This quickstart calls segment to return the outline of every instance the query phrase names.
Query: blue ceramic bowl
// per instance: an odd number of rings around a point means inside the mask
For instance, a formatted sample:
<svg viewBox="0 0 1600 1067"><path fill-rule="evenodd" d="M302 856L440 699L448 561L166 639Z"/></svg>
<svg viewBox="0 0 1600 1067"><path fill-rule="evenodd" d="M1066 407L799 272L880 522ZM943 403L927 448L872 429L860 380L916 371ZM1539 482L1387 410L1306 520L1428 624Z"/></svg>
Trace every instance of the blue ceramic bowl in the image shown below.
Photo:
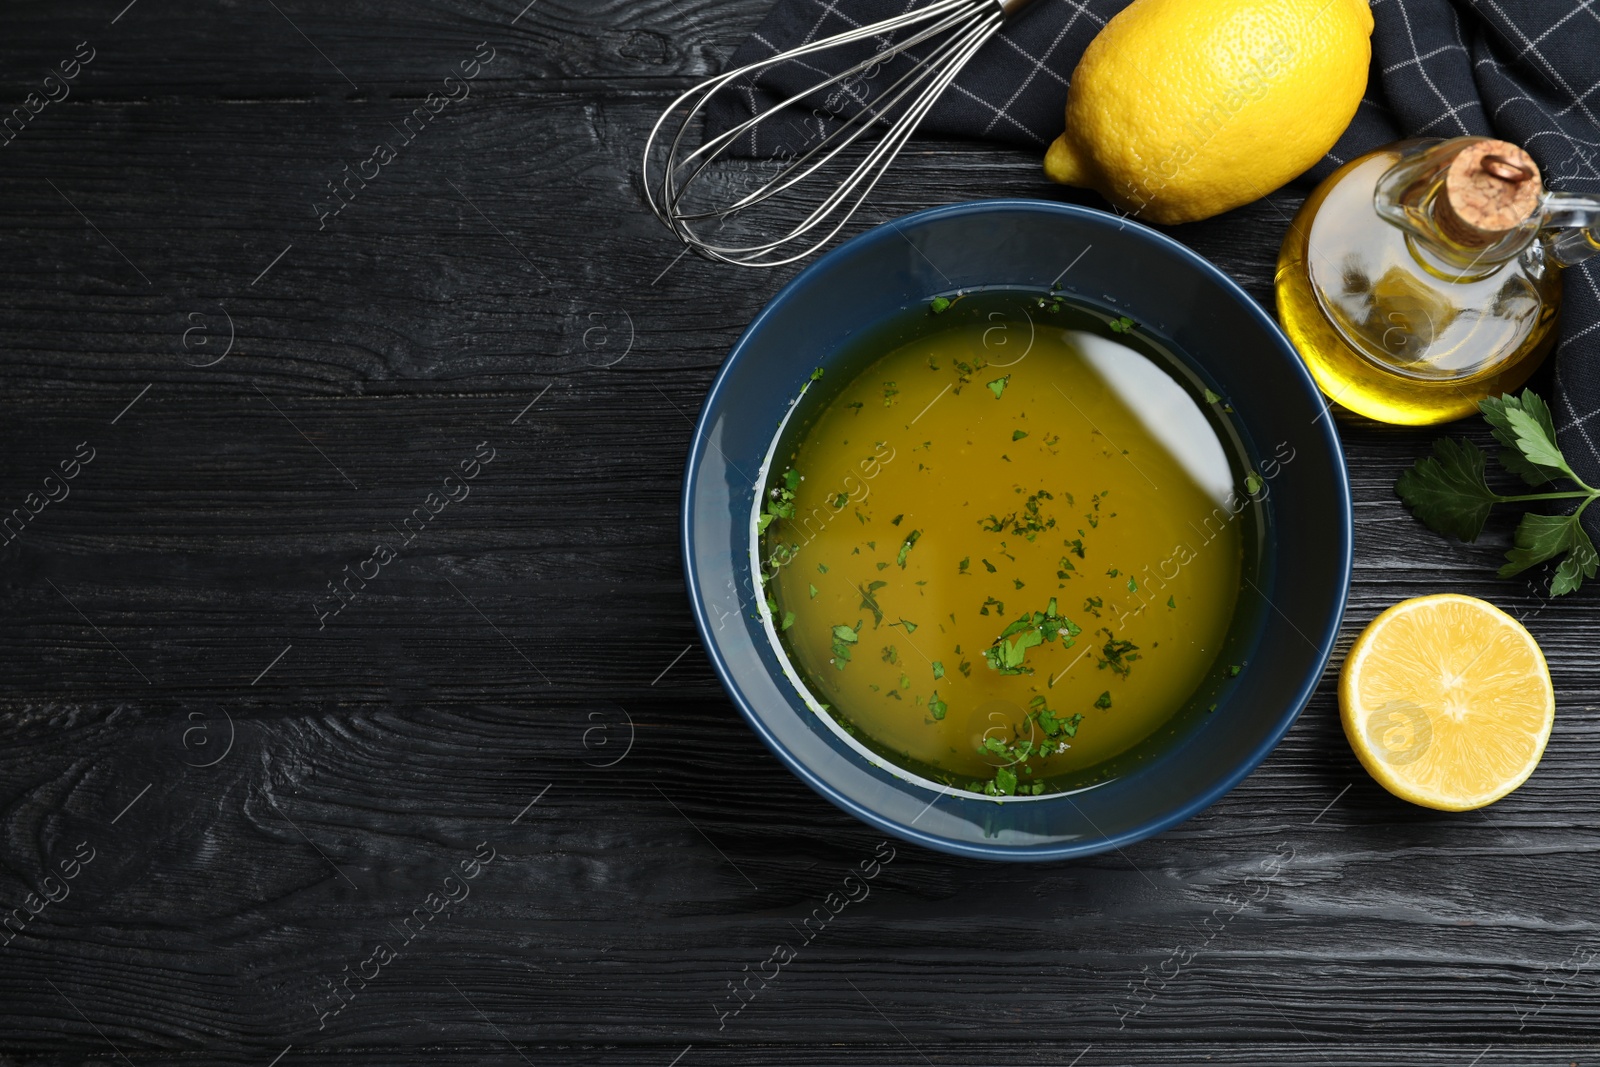
<svg viewBox="0 0 1600 1067"><path fill-rule="evenodd" d="M993 200L922 211L863 233L807 267L762 310L729 354L705 401L687 463L681 520L686 576L697 625L719 676L752 729L795 774L842 809L898 837L951 853L999 859L1038 860L1088 855L1128 844L1174 825L1213 803L1259 764L1287 731L1319 682L1342 617L1351 568L1352 520L1347 477L1339 442L1314 383L1272 318L1222 272L1179 243L1142 225L1093 210L1043 201ZM838 365L852 338L910 306L962 289L1002 287L1046 291L1059 278L1059 290L1072 301L1141 323L1141 330L1178 354L1196 380L1227 398L1250 466L1272 472L1259 509L1261 548L1223 655L1245 667L1214 699L1219 705L1177 740L1124 776L1077 793L997 800L957 791L887 767L810 709L786 678L758 612L751 546L756 483L776 429L812 367Z"/></svg>

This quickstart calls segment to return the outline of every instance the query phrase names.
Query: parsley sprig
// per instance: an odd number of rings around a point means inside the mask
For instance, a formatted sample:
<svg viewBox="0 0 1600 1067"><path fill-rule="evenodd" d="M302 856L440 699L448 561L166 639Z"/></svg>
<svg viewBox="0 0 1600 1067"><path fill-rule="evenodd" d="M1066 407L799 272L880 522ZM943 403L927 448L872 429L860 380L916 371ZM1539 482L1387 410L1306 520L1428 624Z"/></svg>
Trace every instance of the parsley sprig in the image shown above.
<svg viewBox="0 0 1600 1067"><path fill-rule="evenodd" d="M1578 506L1568 514L1524 513L1514 535L1514 543L1498 573L1502 577L1512 576L1540 563L1562 556L1550 583L1551 596L1573 592L1600 570L1600 555L1580 523L1583 512L1600 493L1574 473L1556 441L1554 422L1546 402L1529 388L1520 394L1483 399L1478 406L1502 448L1497 457L1502 467L1536 488L1564 479L1576 484L1577 489L1518 494L1498 494L1485 481L1486 452L1475 443L1462 439L1442 438L1433 442L1432 455L1419 460L1399 478L1395 491L1418 519L1437 532L1468 542L1476 541L1496 504L1560 500L1578 500Z"/></svg>

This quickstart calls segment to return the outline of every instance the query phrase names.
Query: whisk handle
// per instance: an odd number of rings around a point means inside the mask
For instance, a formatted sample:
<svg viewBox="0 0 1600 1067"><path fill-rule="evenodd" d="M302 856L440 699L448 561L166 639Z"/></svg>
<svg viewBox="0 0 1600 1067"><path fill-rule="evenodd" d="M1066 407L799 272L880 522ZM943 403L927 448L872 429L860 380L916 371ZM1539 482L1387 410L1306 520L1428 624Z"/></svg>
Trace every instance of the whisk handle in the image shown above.
<svg viewBox="0 0 1600 1067"><path fill-rule="evenodd" d="M995 0L996 3L1003 17L1010 17L1028 6L1034 1L1032 0Z"/></svg>

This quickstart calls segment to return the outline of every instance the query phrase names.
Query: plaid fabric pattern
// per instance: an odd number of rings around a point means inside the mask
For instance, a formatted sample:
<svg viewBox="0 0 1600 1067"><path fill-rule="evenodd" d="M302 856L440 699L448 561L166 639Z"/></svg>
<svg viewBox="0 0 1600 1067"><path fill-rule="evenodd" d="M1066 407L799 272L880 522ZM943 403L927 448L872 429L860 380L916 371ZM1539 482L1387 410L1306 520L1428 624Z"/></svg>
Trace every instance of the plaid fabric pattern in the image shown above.
<svg viewBox="0 0 1600 1067"><path fill-rule="evenodd" d="M1600 0L1371 0L1375 23L1372 66L1366 95L1350 127L1310 176L1321 178L1347 160L1403 136L1495 135L1521 145L1537 160L1551 189L1600 195ZM1068 77L1088 43L1128 0L1038 0L1018 15L970 62L922 123L925 132L986 138L1041 150L1061 132ZM1554 403L1562 446L1591 485L1600 480L1600 262L1600 257L1566 271L1561 336L1556 355ZM731 64L740 65L914 8L921 0L779 0L760 27L738 50ZM768 127L740 142L741 151L752 156L780 155L814 143L829 114L848 114L908 69L915 57L886 62L879 70L808 99L813 113ZM711 131L726 129L888 43L863 41L852 56L842 49L809 58L832 68L783 64L708 118ZM1600 512L1584 516L1591 535L1600 540Z"/></svg>

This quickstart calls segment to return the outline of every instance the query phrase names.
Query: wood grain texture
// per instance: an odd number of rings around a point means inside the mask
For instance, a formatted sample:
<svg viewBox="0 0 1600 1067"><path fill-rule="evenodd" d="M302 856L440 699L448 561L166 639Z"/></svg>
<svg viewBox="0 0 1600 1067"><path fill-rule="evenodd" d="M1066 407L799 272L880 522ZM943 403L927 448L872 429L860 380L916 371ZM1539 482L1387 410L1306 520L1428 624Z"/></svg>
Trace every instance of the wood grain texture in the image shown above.
<svg viewBox="0 0 1600 1067"><path fill-rule="evenodd" d="M737 1016L729 993L881 839L788 775L739 721L693 636L675 536L678 483L701 396L740 328L792 273L751 275L684 258L640 207L633 169L644 131L671 94L717 65L766 7L754 0L510 3L211 6L113 2L89 12L31 3L6 13L6 91L13 102L83 38L99 49L72 97L43 111L0 155L0 433L7 509L88 441L96 458L0 555L0 904L14 909L85 842L95 856L0 952L0 1064L395 1063L754 1064L1562 1064L1595 1060L1600 999L1592 894L1600 869L1592 770L1600 743L1600 626L1590 594L1549 603L1537 584L1491 577L1510 530L1497 520L1479 545L1445 543L1403 512L1391 486L1432 435L1340 417L1356 499L1358 567L1337 661L1364 623L1399 598L1448 588L1484 596L1524 619L1550 657L1561 712L1545 761L1528 785L1487 812L1453 816L1403 806L1365 777L1341 737L1330 677L1270 760L1217 806L1159 838L1090 861L1014 869L899 847L867 900L839 916ZM886 215L981 196L1079 197L1041 182L1036 159L971 143L918 142L874 199ZM484 39L497 49L469 99L438 114L324 229L317 218L327 190ZM1304 186L1177 234L1269 304L1273 247ZM326 589L484 443L495 459L336 617ZM483 841L496 851L462 900L415 918ZM397 953L344 1007L331 989L382 942ZM1291 857L1262 899L1237 907L1249 877L1271 856Z"/></svg>

